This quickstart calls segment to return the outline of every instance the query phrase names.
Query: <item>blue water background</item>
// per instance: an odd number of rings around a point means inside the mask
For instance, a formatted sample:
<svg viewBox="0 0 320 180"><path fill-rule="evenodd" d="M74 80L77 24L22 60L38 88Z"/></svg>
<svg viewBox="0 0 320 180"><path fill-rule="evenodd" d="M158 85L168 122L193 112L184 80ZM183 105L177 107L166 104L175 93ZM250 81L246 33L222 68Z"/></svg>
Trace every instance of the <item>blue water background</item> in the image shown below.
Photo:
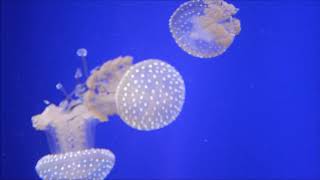
<svg viewBox="0 0 320 180"><path fill-rule="evenodd" d="M55 84L61 81L69 91L75 86L74 71L81 64L75 52L80 46L89 50L88 63L91 69L107 60L123 55L132 55L136 62L150 58L162 59L176 67L184 78L186 86L186 101L182 112L174 123L163 129L151 132L141 132L128 127L117 117L112 117L110 122L98 125L96 131L96 147L112 149L117 158L116 164L110 175L110 179L126 179L130 178L143 179L267 179L320 179L320 4L318 0L296 1L229 0L240 9L237 17L241 20L242 30L226 53L213 59L198 59L187 54L176 45L168 29L168 21L171 14L183 1L126 1L122 0L104 1L100 0L42 1L4 0L2 6L1 96L1 178L6 179L36 179L37 175L34 169L37 160L50 152L48 146L45 133L32 129L31 116L41 112L45 106L42 102L45 98L57 104L64 96L55 90Z"/></svg>

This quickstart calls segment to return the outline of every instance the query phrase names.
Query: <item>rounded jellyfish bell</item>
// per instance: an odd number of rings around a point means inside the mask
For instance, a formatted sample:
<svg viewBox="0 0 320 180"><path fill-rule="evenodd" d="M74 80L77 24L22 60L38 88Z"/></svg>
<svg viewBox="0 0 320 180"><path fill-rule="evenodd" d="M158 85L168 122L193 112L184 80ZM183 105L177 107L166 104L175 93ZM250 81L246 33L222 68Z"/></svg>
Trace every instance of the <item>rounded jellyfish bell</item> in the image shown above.
<svg viewBox="0 0 320 180"><path fill-rule="evenodd" d="M173 122L179 114L184 103L185 93L185 85L182 77L176 69L170 65L160 60L151 59L140 62L134 65L125 73L117 87L115 98L116 98L117 112L123 121L130 126L139 130L155 130L166 126Z"/></svg>
<svg viewBox="0 0 320 180"><path fill-rule="evenodd" d="M178 45L185 51L191 55L201 58L209 58L217 56L225 52L228 47L232 44L235 36L239 34L240 30L240 21L232 16L237 13L238 9L222 0L192 0L182 4L175 12L174 12L169 21L169 27L173 37Z"/></svg>
<svg viewBox="0 0 320 180"><path fill-rule="evenodd" d="M104 149L89 149L80 151L73 152L69 152L62 154L53 154L47 155L41 158L38 162L36 166L36 170L40 178L45 179L104 179L110 172L114 165L115 160L115 156L111 151Z"/></svg>

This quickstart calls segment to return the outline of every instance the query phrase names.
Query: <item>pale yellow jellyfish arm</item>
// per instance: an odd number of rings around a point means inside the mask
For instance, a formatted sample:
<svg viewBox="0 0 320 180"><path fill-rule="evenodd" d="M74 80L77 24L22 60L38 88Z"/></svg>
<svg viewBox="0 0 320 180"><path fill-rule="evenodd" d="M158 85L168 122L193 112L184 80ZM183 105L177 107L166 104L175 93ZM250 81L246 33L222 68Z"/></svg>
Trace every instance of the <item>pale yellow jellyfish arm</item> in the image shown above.
<svg viewBox="0 0 320 180"><path fill-rule="evenodd" d="M62 108L58 107L53 104L49 104L42 113L34 116L32 118L32 124L35 129L40 130L46 130L48 127L54 120L59 119L61 118L59 117L62 111Z"/></svg>
<svg viewBox="0 0 320 180"><path fill-rule="evenodd" d="M212 20L218 21L225 20L231 17L236 14L239 10L240 9L236 8L233 4L230 4L222 0L204 0L205 5L206 3L206 8L204 9L204 13L212 18L214 19Z"/></svg>
<svg viewBox="0 0 320 180"><path fill-rule="evenodd" d="M193 29L190 34L190 38L197 40L202 40L208 42L214 42L222 48L228 48L233 41L235 35L239 34L240 30L240 21L232 16L238 12L238 9L224 1L208 0L204 2L208 4L204 10L204 14L200 16L194 16L191 20L193 24Z"/></svg>
<svg viewBox="0 0 320 180"><path fill-rule="evenodd" d="M65 100L61 102L59 106L57 106L53 104L49 104L41 114L36 115L32 117L32 124L35 129L40 130L47 130L49 126L56 127L60 125L61 124L65 123L66 120L71 119L75 119L76 116L78 119L82 119L82 121L89 121L95 118L95 116L88 111L88 110L83 104L79 103L68 109L65 108L63 104L65 103ZM78 100L72 100L75 101L80 101Z"/></svg>
<svg viewBox="0 0 320 180"><path fill-rule="evenodd" d="M132 64L133 57L128 56L123 57L119 57L113 60L109 60L100 67L93 71L90 76L87 80L86 83L88 90L84 95L84 104L88 109L95 117L101 121L107 121L109 115L117 114L117 110L115 102L115 92L119 82L124 74Z"/></svg>

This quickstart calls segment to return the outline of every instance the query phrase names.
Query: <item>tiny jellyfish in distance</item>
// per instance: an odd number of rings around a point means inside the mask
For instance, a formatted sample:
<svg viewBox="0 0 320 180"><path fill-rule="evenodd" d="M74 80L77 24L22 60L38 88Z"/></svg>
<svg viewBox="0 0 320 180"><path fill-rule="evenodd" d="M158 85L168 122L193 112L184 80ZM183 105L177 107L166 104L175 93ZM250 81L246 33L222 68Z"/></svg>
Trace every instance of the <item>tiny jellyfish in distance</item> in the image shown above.
<svg viewBox="0 0 320 180"><path fill-rule="evenodd" d="M169 23L170 31L177 45L190 55L201 58L210 58L218 56L225 52L227 50L234 40L235 36L239 34L241 29L239 19L232 17L237 13L239 9L223 0L191 0L184 3L178 8L176 10L170 18Z"/></svg>
<svg viewBox="0 0 320 180"><path fill-rule="evenodd" d="M79 48L76 53L78 56L82 57L86 57L88 53L86 49L84 48Z"/></svg>
<svg viewBox="0 0 320 180"><path fill-rule="evenodd" d="M185 85L182 77L174 67L160 60L151 59L149 60L145 60L134 65L127 71L117 87L116 96L116 102L118 113L122 120L128 125L136 129L148 131L151 130L159 129L168 125L174 121L179 114L184 103L185 95Z"/></svg>
<svg viewBox="0 0 320 180"><path fill-rule="evenodd" d="M100 122L108 122L108 116L117 115L128 125L133 128L146 131L159 129L168 125L176 119L182 109L184 103L185 93L185 85L182 77L174 67L160 60L152 59L143 61L136 64L132 64L133 58L130 56L122 56L110 60L88 72L86 60L87 50L82 48L77 51L77 55L82 58L82 69L77 67L74 77L77 83L73 91L70 94L60 81L56 85L56 89L62 92L65 98L57 105L48 100L43 101L47 106L42 113L32 117L32 124L35 129L45 131L48 135L49 146L52 153L44 156L37 163L35 168L37 173L41 179L105 179L114 167L116 158L114 154L109 150L94 147L94 134L95 126Z"/></svg>

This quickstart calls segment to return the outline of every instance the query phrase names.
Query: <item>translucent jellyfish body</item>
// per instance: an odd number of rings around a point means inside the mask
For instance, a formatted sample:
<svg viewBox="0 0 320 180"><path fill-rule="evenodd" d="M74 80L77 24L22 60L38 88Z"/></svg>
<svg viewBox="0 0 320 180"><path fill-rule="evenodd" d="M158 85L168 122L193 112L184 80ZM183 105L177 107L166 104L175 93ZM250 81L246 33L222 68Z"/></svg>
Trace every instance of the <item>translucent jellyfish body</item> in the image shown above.
<svg viewBox="0 0 320 180"><path fill-rule="evenodd" d="M40 178L45 179L105 179L112 169L115 163L115 155L108 149L94 149L94 132L95 126L99 121L104 122L108 120L108 116L118 114L124 122L130 126L139 130L154 130L164 127L174 121L181 111L184 102L185 94L185 88L183 80L181 76L174 67L160 60L145 60L132 66L132 57L128 56L120 57L106 62L101 66L97 67L88 74L86 64L86 57L87 53L86 49L79 49L76 54L81 57L83 64L83 72L79 67L74 76L78 83L72 93L68 93L61 83L56 84L56 88L61 91L66 97L59 105L55 105L46 100L44 101L47 106L41 114L32 117L32 124L35 129L46 131L52 153L41 158L37 163L36 170ZM84 78L81 74L85 74Z"/></svg>
<svg viewBox="0 0 320 180"><path fill-rule="evenodd" d="M185 87L184 82L180 74L175 69L175 68L164 62L159 60L146 60L136 64L129 69L121 80L117 88L116 95L116 101L118 113L123 121L131 127L141 130L152 130L161 128L171 123L179 114L183 106L185 95Z"/></svg>
<svg viewBox="0 0 320 180"><path fill-rule="evenodd" d="M185 51L191 55L201 58L209 58L217 56L225 52L232 43L236 35L240 34L240 21L232 16L237 13L238 9L222 0L192 0L183 4L174 12L169 21L169 27L173 37L178 45Z"/></svg>

